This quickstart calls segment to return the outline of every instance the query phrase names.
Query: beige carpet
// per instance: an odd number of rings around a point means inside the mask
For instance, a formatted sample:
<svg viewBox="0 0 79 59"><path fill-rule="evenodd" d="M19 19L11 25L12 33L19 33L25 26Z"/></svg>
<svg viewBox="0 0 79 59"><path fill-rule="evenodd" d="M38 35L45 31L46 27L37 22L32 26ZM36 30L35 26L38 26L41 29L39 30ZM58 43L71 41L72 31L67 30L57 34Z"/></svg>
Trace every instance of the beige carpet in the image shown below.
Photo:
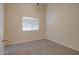
<svg viewBox="0 0 79 59"><path fill-rule="evenodd" d="M74 55L79 54L79 52L77 51L64 46L53 42L45 39L41 40L39 40L28 42L23 43L19 44L12 45L8 46L5 47L5 55Z"/></svg>

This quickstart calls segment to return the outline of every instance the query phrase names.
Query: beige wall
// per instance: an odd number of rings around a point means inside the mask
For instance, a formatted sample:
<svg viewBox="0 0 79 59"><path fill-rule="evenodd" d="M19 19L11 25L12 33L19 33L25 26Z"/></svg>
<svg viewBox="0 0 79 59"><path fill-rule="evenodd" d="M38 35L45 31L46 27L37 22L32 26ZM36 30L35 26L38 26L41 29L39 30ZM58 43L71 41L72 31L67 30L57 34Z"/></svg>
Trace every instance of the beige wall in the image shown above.
<svg viewBox="0 0 79 59"><path fill-rule="evenodd" d="M2 41L4 38L4 29L3 31L4 24L3 26L4 22L4 12L3 8L4 10L4 5L0 3L0 55L3 54L4 54L4 45Z"/></svg>
<svg viewBox="0 0 79 59"><path fill-rule="evenodd" d="M45 19L44 8L43 7L45 6L41 5L40 6L40 7L37 7L36 4L5 4L5 39L8 40L6 44L8 45L11 44L20 43L29 41L42 39L46 36L44 36L45 30L44 26L45 28L45 21L44 17ZM32 32L28 31L29 32L25 31L23 33L22 28L22 23L21 25L22 21L21 16L22 18L22 16L33 17L39 17L40 21L40 30L38 31L30 31ZM40 8L40 10L38 9Z"/></svg>
<svg viewBox="0 0 79 59"><path fill-rule="evenodd" d="M79 4L49 4L47 5L47 9L46 13L47 11L46 15L47 13L46 20L46 30L47 32L46 31L47 35L47 39L51 40L60 44L62 44L66 46L70 47L74 49L79 50Z"/></svg>
<svg viewBox="0 0 79 59"><path fill-rule="evenodd" d="M4 31L3 27L4 29L4 5L0 3L0 40L3 40Z"/></svg>

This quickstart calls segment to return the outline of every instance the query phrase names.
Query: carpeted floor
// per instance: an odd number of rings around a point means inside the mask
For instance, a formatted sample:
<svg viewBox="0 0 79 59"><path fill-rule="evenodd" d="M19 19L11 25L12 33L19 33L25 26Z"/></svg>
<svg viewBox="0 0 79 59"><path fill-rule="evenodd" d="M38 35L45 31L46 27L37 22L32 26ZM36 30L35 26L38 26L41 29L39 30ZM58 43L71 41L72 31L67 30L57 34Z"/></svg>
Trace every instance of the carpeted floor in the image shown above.
<svg viewBox="0 0 79 59"><path fill-rule="evenodd" d="M7 46L5 48L5 55L76 55L77 54L78 56L79 52L77 51L64 46L48 40L46 39L42 39L44 40L38 40L24 43L18 44Z"/></svg>

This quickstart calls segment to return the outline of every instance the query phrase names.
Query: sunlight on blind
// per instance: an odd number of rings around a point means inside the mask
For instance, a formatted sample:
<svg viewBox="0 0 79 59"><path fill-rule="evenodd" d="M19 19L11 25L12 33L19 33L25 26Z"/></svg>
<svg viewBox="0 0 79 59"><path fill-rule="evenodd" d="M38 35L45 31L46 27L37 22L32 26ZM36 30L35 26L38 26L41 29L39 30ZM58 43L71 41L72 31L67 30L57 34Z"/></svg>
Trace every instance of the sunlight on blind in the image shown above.
<svg viewBox="0 0 79 59"><path fill-rule="evenodd" d="M34 31L39 30L39 19L38 18L26 17L22 17L22 31Z"/></svg>

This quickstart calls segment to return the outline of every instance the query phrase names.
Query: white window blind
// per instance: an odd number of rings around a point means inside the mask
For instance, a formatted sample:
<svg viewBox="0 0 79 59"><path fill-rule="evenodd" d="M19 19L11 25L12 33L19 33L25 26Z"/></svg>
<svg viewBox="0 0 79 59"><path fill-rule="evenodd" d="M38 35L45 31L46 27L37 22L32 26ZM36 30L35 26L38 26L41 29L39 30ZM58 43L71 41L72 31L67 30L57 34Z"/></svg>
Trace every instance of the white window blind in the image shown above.
<svg viewBox="0 0 79 59"><path fill-rule="evenodd" d="M34 31L39 30L39 19L38 18L26 17L23 16L22 19L22 30L25 31Z"/></svg>

